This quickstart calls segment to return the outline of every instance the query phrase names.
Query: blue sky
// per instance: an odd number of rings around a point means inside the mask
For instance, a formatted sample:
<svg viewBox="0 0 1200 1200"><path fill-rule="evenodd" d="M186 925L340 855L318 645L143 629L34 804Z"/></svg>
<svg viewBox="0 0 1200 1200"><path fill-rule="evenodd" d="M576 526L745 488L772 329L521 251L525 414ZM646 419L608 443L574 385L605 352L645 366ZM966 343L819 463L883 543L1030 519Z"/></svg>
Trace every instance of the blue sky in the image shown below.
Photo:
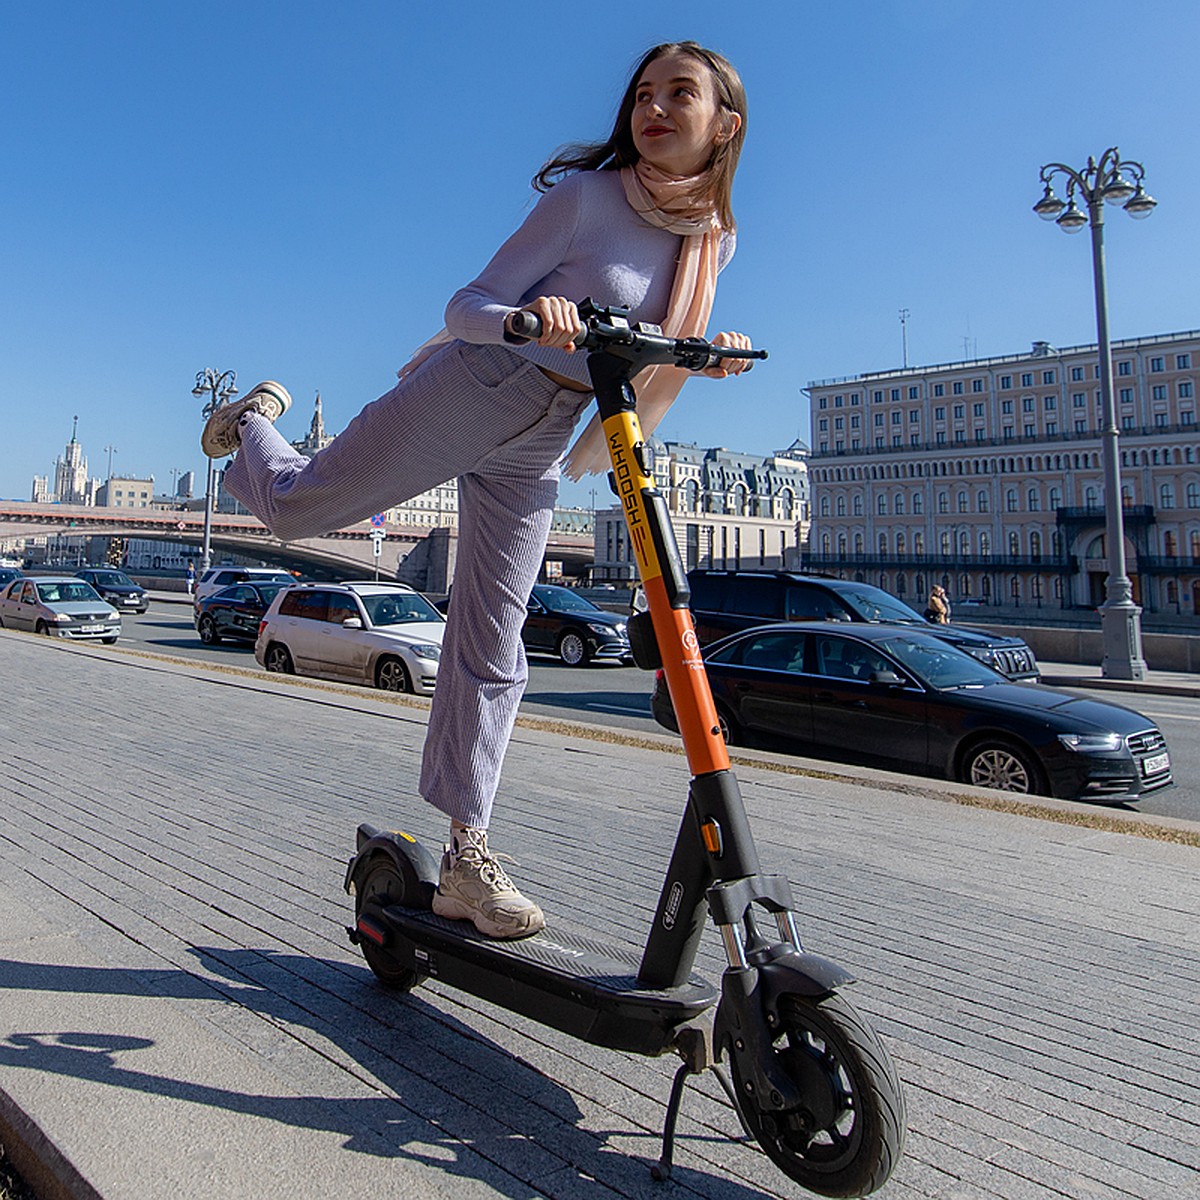
<svg viewBox="0 0 1200 1200"><path fill-rule="evenodd" d="M411 350L439 327L446 298L475 275L528 209L531 175L558 144L605 134L627 72L649 44L688 36L722 50L741 70L749 93L748 140L733 199L741 230L738 255L722 279L712 328L744 329L772 355L745 380L691 382L659 432L666 437L764 454L809 434L806 382L901 364L900 308L907 308L910 364L1023 352L1035 338L1066 346L1095 340L1087 234L1069 238L1032 215L1041 164L1056 159L1080 166L1112 144L1143 164L1159 209L1144 223L1112 213L1107 238L1113 337L1200 328L1196 294L1200 161L1196 153L1195 47L1200 43L1200 7L1190 0L983 3L976 0L792 0L652 6L566 6L285 0L59 0L49 5L0 0L0 228L0 496L28 498L32 475L50 473L76 416L91 475L104 476L111 445L114 471L153 475L166 491L174 469L203 471L193 378L204 366L236 370L243 390L265 376L285 382L298 402L281 427L292 438L306 430L318 389L332 430L387 388ZM595 481L564 490L564 502L588 504Z"/></svg>

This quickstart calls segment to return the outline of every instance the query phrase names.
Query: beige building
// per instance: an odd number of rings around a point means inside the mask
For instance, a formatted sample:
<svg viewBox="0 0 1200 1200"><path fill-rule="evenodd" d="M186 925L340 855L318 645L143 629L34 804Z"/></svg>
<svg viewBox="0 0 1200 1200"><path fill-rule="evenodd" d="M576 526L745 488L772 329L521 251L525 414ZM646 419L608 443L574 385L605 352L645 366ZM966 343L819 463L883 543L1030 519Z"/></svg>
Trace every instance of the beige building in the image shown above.
<svg viewBox="0 0 1200 1200"><path fill-rule="evenodd" d="M155 505L154 477L142 478L111 476L99 490L96 502L101 506L132 508L148 508Z"/></svg>
<svg viewBox="0 0 1200 1200"><path fill-rule="evenodd" d="M650 438L655 484L665 499L685 571L699 567L776 569L798 565L809 521L807 447L799 440L785 450L766 457ZM637 568L620 507L596 512L593 582L633 584L637 577Z"/></svg>
<svg viewBox="0 0 1200 1200"><path fill-rule="evenodd" d="M809 464L814 515L806 567L865 579L913 602L941 581L954 600L1025 607L1092 608L1104 602L1106 564L1099 366L1096 344L1061 349L1039 342L1026 354L860 375L809 384L813 449ZM1120 436L1121 483L1128 569L1137 602L1149 613L1200 614L1200 429L1196 416L1196 389L1200 374L1200 330L1112 342L1114 399Z"/></svg>

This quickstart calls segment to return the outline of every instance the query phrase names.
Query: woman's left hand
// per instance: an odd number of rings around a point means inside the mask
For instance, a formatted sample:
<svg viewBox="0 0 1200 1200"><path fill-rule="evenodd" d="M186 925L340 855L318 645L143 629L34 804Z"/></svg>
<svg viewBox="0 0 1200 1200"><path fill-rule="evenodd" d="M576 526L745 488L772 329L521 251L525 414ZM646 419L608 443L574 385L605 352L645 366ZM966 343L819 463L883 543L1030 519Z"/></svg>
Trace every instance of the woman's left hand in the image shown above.
<svg viewBox="0 0 1200 1200"><path fill-rule="evenodd" d="M722 360L721 365L704 369L701 374L713 378L726 378L727 376L740 374L751 369L754 360L747 359L731 358ZM714 346L723 346L741 349L753 349L752 341L745 335L737 332L722 331L710 340Z"/></svg>

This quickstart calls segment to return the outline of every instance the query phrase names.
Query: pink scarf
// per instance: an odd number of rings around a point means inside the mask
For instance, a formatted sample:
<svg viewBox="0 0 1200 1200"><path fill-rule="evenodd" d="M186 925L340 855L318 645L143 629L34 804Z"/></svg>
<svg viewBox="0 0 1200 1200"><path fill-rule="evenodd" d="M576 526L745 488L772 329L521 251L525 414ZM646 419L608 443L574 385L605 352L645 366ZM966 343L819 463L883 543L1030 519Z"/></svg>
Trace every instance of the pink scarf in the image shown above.
<svg viewBox="0 0 1200 1200"><path fill-rule="evenodd" d="M715 296L721 229L711 208L699 211L682 207L680 199L695 182L690 179L670 176L643 160L634 167L623 167L619 173L629 204L642 219L654 226L684 237L662 329L667 337L704 336ZM639 423L644 434L652 433L674 401L690 373L673 365L658 365L639 374L637 383ZM589 473L602 473L610 465L599 414L595 414L571 447L564 462L563 472L574 481Z"/></svg>

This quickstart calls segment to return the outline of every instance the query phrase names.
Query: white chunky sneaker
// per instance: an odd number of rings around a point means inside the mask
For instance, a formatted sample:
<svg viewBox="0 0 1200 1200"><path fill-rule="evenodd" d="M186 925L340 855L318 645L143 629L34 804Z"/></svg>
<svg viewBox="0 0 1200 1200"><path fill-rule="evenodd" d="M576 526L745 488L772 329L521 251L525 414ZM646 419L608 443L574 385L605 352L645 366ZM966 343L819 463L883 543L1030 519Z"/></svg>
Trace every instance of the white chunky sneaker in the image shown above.
<svg viewBox="0 0 1200 1200"><path fill-rule="evenodd" d="M541 930L545 923L543 913L537 905L523 897L510 880L498 860L488 849L486 831L465 828L446 849L441 862L440 881L432 902L433 913L451 919L471 920L479 932L489 937L506 939L526 937Z"/></svg>
<svg viewBox="0 0 1200 1200"><path fill-rule="evenodd" d="M253 388L242 398L219 406L210 416L202 433L201 444L203 452L210 458L219 458L231 455L240 447L240 420L249 412L256 412L274 424L292 404L290 394L282 385L273 381L264 381Z"/></svg>

